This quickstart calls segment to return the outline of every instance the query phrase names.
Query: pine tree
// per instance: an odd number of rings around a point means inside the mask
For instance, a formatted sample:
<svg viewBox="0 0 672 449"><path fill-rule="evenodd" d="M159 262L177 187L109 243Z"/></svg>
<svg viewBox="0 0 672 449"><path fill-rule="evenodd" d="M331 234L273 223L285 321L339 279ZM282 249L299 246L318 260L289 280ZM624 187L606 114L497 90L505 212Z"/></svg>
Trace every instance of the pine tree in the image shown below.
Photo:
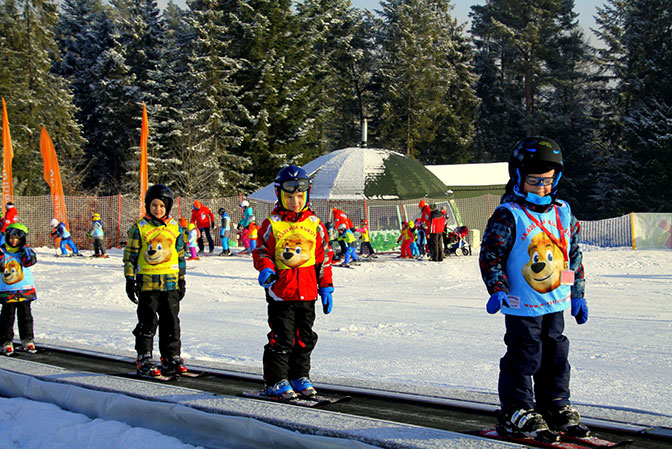
<svg viewBox="0 0 672 449"><path fill-rule="evenodd" d="M226 22L228 5L224 2L219 3L201 0L194 0L189 2L192 15L189 21L195 33L192 43L189 101L187 105L188 114L185 118L185 143L181 157L184 164L183 170L177 174L178 182L184 193L199 196L230 194L249 186L249 159L240 156L236 151L244 140L243 130L237 122L249 114L239 100L240 88L235 79L242 63L230 57L229 46L232 42Z"/></svg>
<svg viewBox="0 0 672 449"><path fill-rule="evenodd" d="M187 144L187 135L184 130L189 88L189 67L191 51L190 44L194 36L194 30L187 22L187 13L181 9L171 0L164 11L162 23L163 33L163 43L159 65L156 70L149 72L147 99L151 111L150 122L150 143L148 151L149 182L167 185L179 192L184 192L179 182L184 173L182 157Z"/></svg>
<svg viewBox="0 0 672 449"><path fill-rule="evenodd" d="M93 121L89 136L91 164L89 170L96 183L92 188L96 188L96 193L101 194L136 193L138 184L138 175L129 177L130 167L133 160L139 160L131 148L139 146L142 106L138 100L139 96L135 76L125 62L124 49L116 34L109 35L112 45L100 55L92 70L94 81L91 98L94 108L92 113ZM106 21L99 23L105 27L113 25ZM136 162L135 174L140 164Z"/></svg>
<svg viewBox="0 0 672 449"><path fill-rule="evenodd" d="M383 27L381 34L381 56L382 62L380 72L382 92L380 140L387 146L402 151L410 156L420 155L423 159L431 162L447 159L442 153L449 137L458 136L458 140L452 142L449 153L463 153L471 142L470 124L476 103L470 84L468 47L465 39L459 36L460 28L448 13L452 7L449 1L409 0L391 0L382 3ZM442 137L437 143L436 138L440 133Z"/></svg>
<svg viewBox="0 0 672 449"><path fill-rule="evenodd" d="M71 191L81 182L74 168L81 155L82 138L80 128L75 119L76 108L73 104L73 96L64 79L51 73L51 55L57 51L54 35L54 27L57 20L57 3L39 0L17 2L10 0L4 0L1 6L0 33L2 37L3 53L0 71L0 95L6 99L13 143L14 159L13 165L14 193L18 195L45 194L48 188L42 177L42 163L39 146L39 139L42 126L46 127L56 147L66 190Z"/></svg>
<svg viewBox="0 0 672 449"><path fill-rule="evenodd" d="M349 0L306 0L299 3L297 7L303 38L308 40L311 72L315 83L314 91L315 97L314 101L319 107L315 113L319 136L320 151L328 151L354 145L360 142L364 116L364 106L361 99L363 79L361 66L365 56L365 49L358 46L362 40L357 37L363 33L365 16L362 12L351 8Z"/></svg>
<svg viewBox="0 0 672 449"><path fill-rule="evenodd" d="M58 49L52 68L53 72L68 79L73 95L73 101L77 108L76 118L82 129L82 135L87 139L83 149L86 156L78 168L83 180L82 187L96 191L104 180L102 174L106 172L105 167L95 163L98 159L101 147L95 137L100 131L99 127L100 119L96 111L97 107L95 100L98 94L95 90L99 81L96 69L99 57L113 45L112 35L112 25L109 19L107 10L99 0L64 0L55 33ZM101 190L110 193L105 188Z"/></svg>
<svg viewBox="0 0 672 449"><path fill-rule="evenodd" d="M618 90L619 95L627 99L627 104L623 115L624 143L632 160L633 179L636 183L631 186L634 195L624 200L623 206L632 211L672 211L672 201L669 194L672 183L670 171L672 164L672 48L670 44L670 31L672 27L672 4L664 0L632 0L627 11L625 32L623 38L627 66L621 86Z"/></svg>
<svg viewBox="0 0 672 449"><path fill-rule="evenodd" d="M248 115L239 115L239 123L246 131L240 153L251 159L254 179L261 184L271 181L280 166L288 162L301 165L319 154L319 129L318 124L321 111L319 105L313 102L315 81L312 75L310 42L298 29L299 21L293 13L291 0L232 0L227 2L229 12L227 20L231 42L228 55L241 64L234 80L241 89L240 99Z"/></svg>

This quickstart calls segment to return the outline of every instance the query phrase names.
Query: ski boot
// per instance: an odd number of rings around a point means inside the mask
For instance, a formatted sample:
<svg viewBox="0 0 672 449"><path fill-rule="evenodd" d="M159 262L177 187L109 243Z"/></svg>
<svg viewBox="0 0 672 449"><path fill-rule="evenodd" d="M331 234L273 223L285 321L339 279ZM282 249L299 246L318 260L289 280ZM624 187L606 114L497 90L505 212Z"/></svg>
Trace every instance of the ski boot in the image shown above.
<svg viewBox="0 0 672 449"><path fill-rule="evenodd" d="M186 372L187 370L183 360L179 355L176 355L171 357L165 358L161 358L161 371L162 375L166 376L170 376L179 375Z"/></svg>
<svg viewBox="0 0 672 449"><path fill-rule="evenodd" d="M551 443L558 442L560 438L559 434L549 429L549 427L542 415L533 410L520 409L507 414L498 411L498 421L497 432L505 435L509 435L517 437L531 438L546 443Z"/></svg>
<svg viewBox="0 0 672 449"><path fill-rule="evenodd" d="M146 353L144 354L138 354L136 361L137 374L144 377L157 377L161 376L161 371L157 363L153 359L151 353Z"/></svg>
<svg viewBox="0 0 672 449"><path fill-rule="evenodd" d="M5 355L8 356L12 355L14 353L14 349L12 341L8 341L8 342L3 343L1 349L0 347L0 352Z"/></svg>
<svg viewBox="0 0 672 449"><path fill-rule="evenodd" d="M307 377L299 377L301 378L289 381L294 391L303 397L314 397L318 395L313 385L311 380Z"/></svg>
<svg viewBox="0 0 672 449"><path fill-rule="evenodd" d="M36 348L34 343L32 339L25 339L20 341L22 345L21 350L25 352L34 353L36 352Z"/></svg>
<svg viewBox="0 0 672 449"><path fill-rule="evenodd" d="M271 386L266 386L265 392L269 396L287 400L297 399L298 397L297 393L293 389L289 382L285 379L282 379L275 384Z"/></svg>
<svg viewBox="0 0 672 449"><path fill-rule="evenodd" d="M558 409L541 410L544 417L551 430L564 432L571 436L582 438L590 436L590 430L584 425L580 423L580 414L575 408L570 405L566 405Z"/></svg>

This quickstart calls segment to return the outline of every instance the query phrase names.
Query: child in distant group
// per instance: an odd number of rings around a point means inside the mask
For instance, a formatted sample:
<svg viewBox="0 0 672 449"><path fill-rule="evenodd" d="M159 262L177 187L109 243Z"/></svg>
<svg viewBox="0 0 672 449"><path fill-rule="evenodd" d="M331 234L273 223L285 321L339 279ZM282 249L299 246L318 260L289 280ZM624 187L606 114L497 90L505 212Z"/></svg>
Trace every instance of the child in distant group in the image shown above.
<svg viewBox="0 0 672 449"><path fill-rule="evenodd" d="M196 227L194 223L189 223L187 226L187 236L186 245L189 251L190 257L185 260L199 260L198 253L198 235L199 231Z"/></svg>
<svg viewBox="0 0 672 449"><path fill-rule="evenodd" d="M99 257L106 258L108 257L105 251L104 242L104 232L103 228L100 214L96 213L93 213L92 218L92 224L91 229L87 232L86 236L91 239L93 239L94 251L94 257Z"/></svg>
<svg viewBox="0 0 672 449"><path fill-rule="evenodd" d="M333 290L331 261L332 255L325 227L309 206L311 180L302 168L291 165L279 171L274 181L277 203L269 218L263 221L259 235L257 247L253 254L255 268L259 271L258 282L264 288L268 305L268 322L271 329L264 349L263 362L263 375L266 385L266 394L291 400L298 396L311 397L317 394L310 378L311 354L318 339L313 327L315 316L315 303L319 294L325 315L331 312L333 303Z"/></svg>
<svg viewBox="0 0 672 449"><path fill-rule="evenodd" d="M559 440L558 430L577 436L586 436L590 431L580 423L580 414L570 403L570 366L568 362L569 341L564 333L564 310L569 309L579 325L588 321L588 309L584 294L584 274L580 246L580 226L567 203L558 199L558 186L563 174L564 166L560 145L547 137L528 137L515 144L509 163L509 180L500 205L489 220L483 236L479 261L482 276L490 296L486 306L488 313L494 314L501 310L505 317L506 332L504 340L508 349L499 364L500 368L498 389L501 408L498 429L502 433L532 437L547 443Z"/></svg>
<svg viewBox="0 0 672 449"><path fill-rule="evenodd" d="M361 227L356 230L360 233L362 241L360 248L360 255L365 256L371 258L377 258L370 242L370 234L368 224L368 220L362 219L361 223Z"/></svg>
<svg viewBox="0 0 672 449"><path fill-rule="evenodd" d="M76 245L72 240L70 232L66 229L66 225L55 218L53 218L50 223L50 224L53 229L51 233L52 237L61 239L60 245L61 255L66 256L68 255L66 247L68 247L73 251L73 255L81 256Z"/></svg>
<svg viewBox="0 0 672 449"><path fill-rule="evenodd" d="M28 247L26 240L28 230L23 224L13 223L8 225L5 231L5 243L0 246L0 261L3 271L0 281L0 300L2 307L0 314L0 340L2 344L0 351L6 355L11 355L14 351L13 343L15 315L18 316L18 326L22 350L28 352L35 352L33 325L33 318L31 310L31 302L37 299L32 274L30 267L36 263L37 259L32 249Z"/></svg>
<svg viewBox="0 0 672 449"><path fill-rule="evenodd" d="M401 242L401 251L400 258L412 258L412 254L410 248L411 243L415 240L415 236L409 225L406 221L401 221L402 228L400 234L398 238L397 243Z"/></svg>
<svg viewBox="0 0 672 449"><path fill-rule="evenodd" d="M18 214L17 210L12 201L8 201L5 206L6 209L5 214L1 221L2 225L0 229L0 245L5 243L4 239L5 237L4 235L5 231L10 224L18 222Z"/></svg>
<svg viewBox="0 0 672 449"><path fill-rule="evenodd" d="M420 252L417 243L421 229L417 229L415 228L419 226L421 228L421 225L419 219L415 221L409 221L409 227L414 235L414 239L412 240L410 244L411 256L418 258L420 257Z"/></svg>
<svg viewBox="0 0 672 449"><path fill-rule="evenodd" d="M145 216L131 226L128 232L128 243L125 249L123 258L126 283L126 293L130 300L137 305L138 324L133 331L137 353L136 364L138 375L152 377L163 375L177 375L187 371L181 356L181 342L179 314L181 301L186 294L184 247L181 230L178 222L170 217L170 212L174 198L173 192L166 186L157 184L150 187L145 194ZM161 368L152 357L153 341L158 326L159 332L159 348L161 356Z"/></svg>
<svg viewBox="0 0 672 449"><path fill-rule="evenodd" d="M221 208L217 211L221 218L221 223L220 236L222 244L222 252L219 254L222 256L227 256L231 255L229 244L229 240L231 228L231 221L230 217L224 208Z"/></svg>
<svg viewBox="0 0 672 449"><path fill-rule="evenodd" d="M241 210L242 217L237 226L237 230L239 231L239 239L244 249L237 254L250 254L250 250L249 229L250 220L254 215L253 210L248 200L243 200L239 206Z"/></svg>
<svg viewBox="0 0 672 449"><path fill-rule="evenodd" d="M418 252L418 257L423 258L427 257L427 236L426 232L425 223L421 218L415 219L415 229L417 245L419 253Z"/></svg>
<svg viewBox="0 0 672 449"><path fill-rule="evenodd" d="M189 222L186 217L180 217L178 221L182 234L183 242L185 242L185 246L189 239L189 233L188 228Z"/></svg>
<svg viewBox="0 0 672 449"><path fill-rule="evenodd" d="M256 223L256 217L252 216L250 219L250 223L248 226L248 235L250 252L254 251L257 245L258 232L260 228Z"/></svg>
<svg viewBox="0 0 672 449"><path fill-rule="evenodd" d="M345 243L346 249L343 261L340 267L350 267L350 261L354 265L359 265L359 258L356 251L357 241L351 229L347 228L346 224L342 222L338 228L341 240Z"/></svg>

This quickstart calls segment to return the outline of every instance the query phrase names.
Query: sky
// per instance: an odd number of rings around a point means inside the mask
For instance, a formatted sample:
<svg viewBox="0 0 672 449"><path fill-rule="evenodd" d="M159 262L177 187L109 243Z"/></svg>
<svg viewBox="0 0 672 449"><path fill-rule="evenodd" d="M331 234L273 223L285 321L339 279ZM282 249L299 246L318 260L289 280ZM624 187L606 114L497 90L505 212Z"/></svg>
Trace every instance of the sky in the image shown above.
<svg viewBox="0 0 672 449"><path fill-rule="evenodd" d="M575 0L574 11L579 14L578 20L581 27L583 27L586 34L590 39L592 44L596 46L596 38L590 30L590 28L596 28L594 17L596 14L596 7L604 5L604 0ZM454 6L453 15L460 23L469 21L469 15L472 5L482 5L487 2L484 0L479 1L467 0L451 0ZM366 8L372 10L381 9L379 0L351 0L353 6L359 8Z"/></svg>
<svg viewBox="0 0 672 449"><path fill-rule="evenodd" d="M381 255L377 261L363 263L354 269L334 268L334 309L326 316L319 307L314 329L320 336L313 354L311 376L319 389L319 382L416 393L496 404L499 360L504 353L504 316L487 314L485 307L488 296L478 270L477 256L451 256L441 263L396 259L394 255ZM672 364L672 309L670 305L672 250L601 249L584 246L586 294L590 312L588 322L580 327L567 312L565 333L570 340L571 387L573 403L586 418L623 419L644 425L672 426L672 384L668 381ZM55 257L54 248L37 248L38 263L33 267L38 299L32 306L37 347L43 344L93 350L114 355L133 357L136 310L125 294L121 250L111 249L109 259ZM187 294L181 303L182 355L189 364L260 375L262 354L268 330L265 300L250 258L209 256L187 264ZM118 422L93 421L83 416L63 415L52 407L18 400L0 400L0 416L4 420L40 422L41 432L32 432L23 426L10 426L14 433L3 432L0 441L22 441L21 448L44 447L44 434L55 440L62 435L63 443L48 447L125 449L129 442L156 438ZM168 449L188 448L179 441L165 440L159 445ZM103 434L105 444L90 443ZM86 256L92 249L82 248ZM79 436L73 444L71 435Z"/></svg>
<svg viewBox="0 0 672 449"><path fill-rule="evenodd" d="M578 20L593 45L598 45L597 39L589 28L597 28L593 17L596 13L596 7L604 5L604 0L575 0L574 10L579 14ZM453 14L461 23L469 21L468 15L471 10L471 5L481 5L486 3L485 0L478 1L468 0L451 0L454 7ZM372 10L381 9L379 0L351 0L352 6L358 8L366 8ZM158 0L158 6L163 9L169 0ZM174 0L176 4L185 8L186 0Z"/></svg>

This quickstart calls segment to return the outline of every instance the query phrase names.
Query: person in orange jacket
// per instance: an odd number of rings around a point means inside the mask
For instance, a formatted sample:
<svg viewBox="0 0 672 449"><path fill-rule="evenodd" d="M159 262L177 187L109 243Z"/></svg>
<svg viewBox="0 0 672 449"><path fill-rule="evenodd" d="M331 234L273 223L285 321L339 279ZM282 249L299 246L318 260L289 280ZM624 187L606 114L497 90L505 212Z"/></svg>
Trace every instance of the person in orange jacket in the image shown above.
<svg viewBox="0 0 672 449"><path fill-rule="evenodd" d="M204 252L204 246L203 235L204 233L208 241L209 249L209 253L214 253L214 243L210 231L211 227L214 231L215 223L214 215L208 207L201 204L197 199L194 203L192 210L192 214L190 222L195 224L199 231L198 244L199 252Z"/></svg>

